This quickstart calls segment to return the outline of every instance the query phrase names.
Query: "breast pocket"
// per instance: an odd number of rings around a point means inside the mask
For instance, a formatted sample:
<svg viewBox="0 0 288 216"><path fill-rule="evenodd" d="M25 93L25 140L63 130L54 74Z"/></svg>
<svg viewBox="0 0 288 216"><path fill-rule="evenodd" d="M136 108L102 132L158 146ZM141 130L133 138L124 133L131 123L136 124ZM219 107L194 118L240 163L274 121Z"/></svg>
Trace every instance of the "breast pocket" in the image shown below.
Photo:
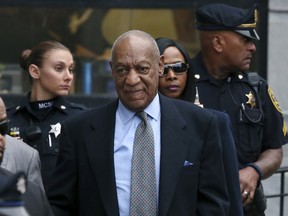
<svg viewBox="0 0 288 216"><path fill-rule="evenodd" d="M45 144L43 150L43 154L58 155L59 151L59 141L61 130L61 124L59 123L55 124L51 124L49 127L45 128L45 134L47 134L46 137Z"/></svg>
<svg viewBox="0 0 288 216"><path fill-rule="evenodd" d="M58 155L59 151L59 138L54 136L54 134L51 134L49 133L46 138L45 141L45 145L43 145L43 154L46 155Z"/></svg>
<svg viewBox="0 0 288 216"><path fill-rule="evenodd" d="M239 139L238 137L239 142L238 146L246 159L247 160L252 161L250 162L255 161L258 157L261 151L262 136L263 128L263 122L264 120L263 115L263 111L259 109L252 109L246 106L242 106L240 110L239 115L239 120L238 124L239 130Z"/></svg>
<svg viewBox="0 0 288 216"><path fill-rule="evenodd" d="M183 192L187 191L186 192L191 190L192 189L192 185L191 182L198 182L199 168L199 163L194 163L190 165L184 165L180 173L179 184L183 190Z"/></svg>

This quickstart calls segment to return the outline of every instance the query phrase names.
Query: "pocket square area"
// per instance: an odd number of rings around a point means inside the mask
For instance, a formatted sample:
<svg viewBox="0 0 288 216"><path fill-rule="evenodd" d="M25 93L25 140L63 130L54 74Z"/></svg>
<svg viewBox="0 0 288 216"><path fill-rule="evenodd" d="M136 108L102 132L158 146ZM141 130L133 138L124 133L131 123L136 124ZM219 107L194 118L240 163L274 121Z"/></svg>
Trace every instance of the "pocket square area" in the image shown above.
<svg viewBox="0 0 288 216"><path fill-rule="evenodd" d="M194 164L192 162L186 161L184 162L184 166L192 166Z"/></svg>

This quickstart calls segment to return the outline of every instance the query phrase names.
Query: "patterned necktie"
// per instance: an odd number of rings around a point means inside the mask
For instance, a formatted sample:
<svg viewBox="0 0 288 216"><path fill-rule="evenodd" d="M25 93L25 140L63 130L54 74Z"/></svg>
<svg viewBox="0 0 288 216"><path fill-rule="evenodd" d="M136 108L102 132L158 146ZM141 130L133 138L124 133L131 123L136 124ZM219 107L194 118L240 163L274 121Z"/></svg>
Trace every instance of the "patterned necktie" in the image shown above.
<svg viewBox="0 0 288 216"><path fill-rule="evenodd" d="M156 183L155 163L154 150L154 140L153 131L151 126L148 120L147 113L141 112L135 114L143 120L137 127L135 134L133 149L132 163L131 180L130 203L130 216L157 216Z"/></svg>

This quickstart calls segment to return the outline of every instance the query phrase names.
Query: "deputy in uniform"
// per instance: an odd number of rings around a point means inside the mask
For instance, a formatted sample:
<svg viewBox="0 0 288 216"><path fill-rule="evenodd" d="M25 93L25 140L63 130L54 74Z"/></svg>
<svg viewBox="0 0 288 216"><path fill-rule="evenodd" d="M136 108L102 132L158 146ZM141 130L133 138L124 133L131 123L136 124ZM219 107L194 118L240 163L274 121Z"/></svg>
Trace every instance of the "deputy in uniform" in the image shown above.
<svg viewBox="0 0 288 216"><path fill-rule="evenodd" d="M44 41L36 45L30 50L23 51L20 61L20 65L30 76L32 85L31 90L21 102L15 106L7 109L7 115L10 120L8 134L14 137L18 137L39 151L41 162L41 169L44 186L46 188L56 163L59 149L58 143L61 130L61 122L86 110L85 106L66 101L65 97L68 93L71 87L73 79L74 61L70 50L61 43L54 41Z"/></svg>
<svg viewBox="0 0 288 216"><path fill-rule="evenodd" d="M256 30L256 26L258 17L256 5L249 9L236 8L224 4L214 3L199 7L196 12L196 26L199 31L201 49L200 53L192 59L192 67L195 77L200 102L204 107L219 110L227 113L230 117L232 122L239 167L240 186L242 193L242 199L245 215L265 215L266 203L261 184L261 180L269 177L278 169L281 164L283 155L282 149L282 145L287 143L287 131L279 104L275 98L271 89L265 80L255 73L248 72L252 57L252 53L257 50L253 40L260 40Z"/></svg>

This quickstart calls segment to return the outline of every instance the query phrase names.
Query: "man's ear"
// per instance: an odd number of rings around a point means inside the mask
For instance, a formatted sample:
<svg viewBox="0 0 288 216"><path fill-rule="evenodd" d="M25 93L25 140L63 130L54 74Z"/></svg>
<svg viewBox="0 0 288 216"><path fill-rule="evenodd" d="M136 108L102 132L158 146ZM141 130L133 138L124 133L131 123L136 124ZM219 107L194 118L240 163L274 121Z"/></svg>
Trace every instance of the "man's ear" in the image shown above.
<svg viewBox="0 0 288 216"><path fill-rule="evenodd" d="M215 51L217 52L221 52L223 51L223 47L225 43L224 37L222 35L218 34L214 34L212 37L212 45Z"/></svg>
<svg viewBox="0 0 288 216"><path fill-rule="evenodd" d="M159 76L163 74L164 72L164 55L162 55L160 56L159 67L159 72L158 70Z"/></svg>
<svg viewBox="0 0 288 216"><path fill-rule="evenodd" d="M29 67L29 72L30 76L34 79L39 79L40 77L40 71L37 65L33 64L32 63Z"/></svg>

